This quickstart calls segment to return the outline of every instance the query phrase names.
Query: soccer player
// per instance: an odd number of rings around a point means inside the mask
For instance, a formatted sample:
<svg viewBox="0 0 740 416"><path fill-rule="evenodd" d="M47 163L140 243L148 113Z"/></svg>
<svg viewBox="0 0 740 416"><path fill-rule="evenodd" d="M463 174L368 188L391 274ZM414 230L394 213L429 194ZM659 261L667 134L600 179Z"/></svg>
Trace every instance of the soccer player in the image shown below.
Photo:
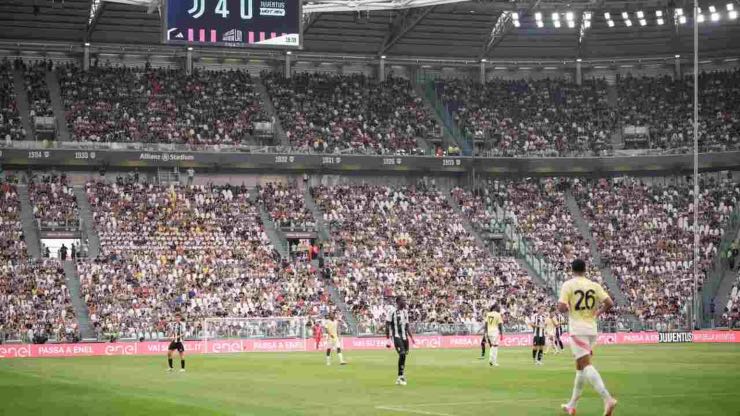
<svg viewBox="0 0 740 416"><path fill-rule="evenodd" d="M555 318L556 326L555 341L558 348L561 353L564 350L564 346L561 337L564 331L564 327L566 322L564 317L560 312L556 312Z"/></svg>
<svg viewBox="0 0 740 416"><path fill-rule="evenodd" d="M545 354L554 353L560 353L556 346L555 335L556 337L556 324L552 311L546 315L545 322L546 345Z"/></svg>
<svg viewBox="0 0 740 416"><path fill-rule="evenodd" d="M315 342L315 347L317 351L319 348L322 335L322 327L318 319L313 323L312 329L313 331L313 335Z"/></svg>
<svg viewBox="0 0 740 416"><path fill-rule="evenodd" d="M327 341L328 343L326 351L326 364L327 366L331 365L331 350L335 349L341 365L346 365L343 356L341 348L341 341L338 334L338 329L339 323L334 312L330 312L327 320L324 321L324 325L327 335Z"/></svg>
<svg viewBox="0 0 740 416"><path fill-rule="evenodd" d="M170 324L169 332L170 332L171 341L168 347L168 364L169 366L167 370L169 372L173 371L173 360L172 356L174 351L177 350L180 356L181 366L180 372L185 372L185 365L183 340L185 332L185 322L182 321L182 316L178 311L175 315L175 321Z"/></svg>
<svg viewBox="0 0 740 416"><path fill-rule="evenodd" d="M486 314L485 331L485 335L491 345L489 360L489 365L493 367L498 367L497 356L499 343L503 335L503 320L498 305L495 304L490 307L490 311Z"/></svg>
<svg viewBox="0 0 740 416"><path fill-rule="evenodd" d="M576 362L576 375L571 399L568 403L560 406L564 412L570 415L575 415L577 403L581 395L584 383L587 380L601 397L604 403L604 415L609 416L613 414L617 401L609 394L599 373L591 364L592 349L597 340L597 317L613 307L613 302L604 289L598 284L585 278L586 264L582 259L576 259L572 263L573 278L567 281L562 285L558 304L558 310L563 313L569 312L569 326L571 341L570 345Z"/></svg>
<svg viewBox="0 0 740 416"><path fill-rule="evenodd" d="M545 342L545 319L544 308L542 306L530 319L529 324L533 331L533 342L532 357L536 365L542 365L543 349Z"/></svg>
<svg viewBox="0 0 740 416"><path fill-rule="evenodd" d="M409 339L415 344L413 336L409 328L409 322L405 299L399 295L396 300L396 308L386 316L386 337L388 341L387 346L390 349L390 337L393 336L393 344L398 354L398 376L395 383L397 385L407 385L407 381L405 375L405 368L406 358L409 352Z"/></svg>

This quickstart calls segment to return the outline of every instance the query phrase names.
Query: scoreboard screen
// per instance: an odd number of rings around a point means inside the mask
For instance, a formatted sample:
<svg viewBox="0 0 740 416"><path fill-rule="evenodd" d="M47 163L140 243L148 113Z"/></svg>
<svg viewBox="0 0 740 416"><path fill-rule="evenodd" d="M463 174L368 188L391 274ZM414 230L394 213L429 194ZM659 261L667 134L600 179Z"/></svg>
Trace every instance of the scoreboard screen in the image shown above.
<svg viewBox="0 0 740 416"><path fill-rule="evenodd" d="M166 0L163 27L164 43L201 46L258 47L281 47L298 48L302 46L301 31L301 0Z"/></svg>

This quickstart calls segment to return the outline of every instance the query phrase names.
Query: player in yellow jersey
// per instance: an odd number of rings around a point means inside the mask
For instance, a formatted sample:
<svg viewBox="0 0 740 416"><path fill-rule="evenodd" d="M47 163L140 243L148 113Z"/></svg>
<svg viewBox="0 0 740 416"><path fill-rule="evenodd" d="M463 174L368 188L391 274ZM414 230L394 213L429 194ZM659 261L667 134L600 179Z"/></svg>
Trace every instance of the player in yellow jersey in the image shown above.
<svg viewBox="0 0 740 416"><path fill-rule="evenodd" d="M604 403L604 416L611 416L618 402L612 397L606 388L600 374L591 364L592 349L597 340L597 320L598 316L613 307L614 303L603 288L598 284L585 277L586 265L582 259L577 259L572 262L573 278L565 282L561 287L558 308L561 313L569 313L570 344L576 363L576 374L571 400L560 407L569 415L575 415L577 403L581 395L584 383L587 380L601 397Z"/></svg>
<svg viewBox="0 0 740 416"><path fill-rule="evenodd" d="M497 367L499 365L497 361L498 347L503 335L503 320L498 305L494 304L490 308L489 312L485 315L485 324L484 333L490 345L489 361L489 365Z"/></svg>
<svg viewBox="0 0 740 416"><path fill-rule="evenodd" d="M335 349L341 365L347 364L344 360L341 348L341 340L338 333L339 323L334 312L330 312L327 320L324 321L323 325L327 335L326 364L327 366L331 365L331 350Z"/></svg>
<svg viewBox="0 0 740 416"><path fill-rule="evenodd" d="M555 353L560 353L556 345L556 328L557 324L554 317L554 315L551 311L545 318L545 333L547 342L544 354Z"/></svg>

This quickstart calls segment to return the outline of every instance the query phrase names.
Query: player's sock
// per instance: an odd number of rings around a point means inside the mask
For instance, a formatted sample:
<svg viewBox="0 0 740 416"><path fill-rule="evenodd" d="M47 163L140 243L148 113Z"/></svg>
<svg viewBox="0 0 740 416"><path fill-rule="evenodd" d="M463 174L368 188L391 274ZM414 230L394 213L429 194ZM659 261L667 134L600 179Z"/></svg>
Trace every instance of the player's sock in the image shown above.
<svg viewBox="0 0 740 416"><path fill-rule="evenodd" d="M399 353L398 366L398 374L399 378L404 376L405 368L406 355L405 353L401 353L400 355Z"/></svg>
<svg viewBox="0 0 740 416"><path fill-rule="evenodd" d="M343 357L343 353L342 352L338 352L338 355L337 353L340 363L343 363L344 361Z"/></svg>
<svg viewBox="0 0 740 416"><path fill-rule="evenodd" d="M537 358L537 349L533 349L532 352L532 356L533 360L536 360Z"/></svg>
<svg viewBox="0 0 740 416"><path fill-rule="evenodd" d="M183 358L181 361L181 369L185 369L185 361Z"/></svg>
<svg viewBox="0 0 740 416"><path fill-rule="evenodd" d="M598 371L591 365L584 368L583 373L585 377L596 391L601 397L605 401L611 399L611 396L606 388L602 379Z"/></svg>
<svg viewBox="0 0 740 416"><path fill-rule="evenodd" d="M582 370L577 370L576 373L572 395L571 400L567 403L568 407L575 408L580 397L581 396L585 380L585 377Z"/></svg>
<svg viewBox="0 0 740 416"><path fill-rule="evenodd" d="M541 363L543 355L543 351L540 349L539 351L538 349L537 357L537 361L540 361Z"/></svg>
<svg viewBox="0 0 740 416"><path fill-rule="evenodd" d="M492 346L490 349L490 362L493 363L497 363L498 346Z"/></svg>
<svg viewBox="0 0 740 416"><path fill-rule="evenodd" d="M172 369L173 367L173 360L172 358L168 358L168 360L169 368Z"/></svg>
<svg viewBox="0 0 740 416"><path fill-rule="evenodd" d="M481 344L481 357L483 357L485 356L485 352L486 346L485 341L482 341Z"/></svg>

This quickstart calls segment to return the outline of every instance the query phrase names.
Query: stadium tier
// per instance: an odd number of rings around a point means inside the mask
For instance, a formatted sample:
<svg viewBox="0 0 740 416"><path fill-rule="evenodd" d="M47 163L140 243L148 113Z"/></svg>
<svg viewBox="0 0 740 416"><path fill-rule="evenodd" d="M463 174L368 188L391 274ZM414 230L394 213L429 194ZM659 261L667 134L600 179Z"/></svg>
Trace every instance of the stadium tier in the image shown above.
<svg viewBox="0 0 740 416"><path fill-rule="evenodd" d="M218 186L174 187L151 185L92 182L87 184L87 195L92 206L101 244L101 256L93 261L78 264L83 293L96 331L109 337L157 338L165 332L164 325L176 309L186 313L192 326L188 327L188 336L199 336L200 319L208 317L240 317L303 316L325 314L331 306L325 287L311 264L279 262L261 223L258 208L245 188L236 186Z"/></svg>
<svg viewBox="0 0 740 416"><path fill-rule="evenodd" d="M383 83L364 75L298 74L287 80L281 73L263 73L262 78L269 92L293 147L300 150L310 150L322 152L336 152L348 149L371 154L403 153L412 154L423 152L423 147L419 141L431 137L436 126L434 118L424 109L421 97L415 96L411 82L405 79L390 77Z"/></svg>
<svg viewBox="0 0 740 416"><path fill-rule="evenodd" d="M188 76L180 70L95 67L86 72L76 65L66 65L57 68L62 97L66 110L65 118L74 140L88 142L145 142L199 145L215 145L248 143L254 132L254 122L267 120L260 98L248 73L243 71L217 71L199 70Z"/></svg>
<svg viewBox="0 0 740 416"><path fill-rule="evenodd" d="M324 220L331 228L334 248L334 281L364 330L372 333L381 331L387 308L395 295L405 295L410 301L410 312L414 321L432 324L461 324L473 329L490 302L499 302L505 305L505 314L511 327L522 327L525 317L532 313L534 308L548 297L543 289L536 286L521 266L512 258L496 258L476 244L476 240L463 226L461 217L453 209L440 191L423 187L352 186L316 187L311 190L324 215Z"/></svg>

